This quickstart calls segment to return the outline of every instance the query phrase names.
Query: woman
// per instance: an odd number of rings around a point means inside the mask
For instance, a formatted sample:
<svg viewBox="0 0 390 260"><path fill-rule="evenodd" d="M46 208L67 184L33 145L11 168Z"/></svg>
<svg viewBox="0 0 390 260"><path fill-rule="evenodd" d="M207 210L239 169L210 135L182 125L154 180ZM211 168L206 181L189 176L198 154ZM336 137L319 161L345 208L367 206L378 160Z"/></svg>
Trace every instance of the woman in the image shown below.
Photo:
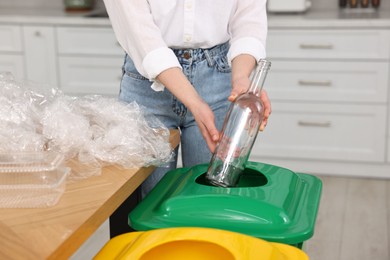
<svg viewBox="0 0 390 260"><path fill-rule="evenodd" d="M105 5L118 41L126 52L119 98L126 102L136 101L163 122L167 128L179 128L181 132L181 144L183 167L189 167L202 163L209 162L219 137L219 132L230 103L241 93L246 91L250 84L249 76L259 59L265 58L265 47L267 31L266 0L104 0ZM167 171L176 167L176 160L168 165L157 168L142 185L142 195L145 196L163 176ZM271 108L266 92L262 91L261 99L265 107L265 117L260 129L264 130Z"/></svg>

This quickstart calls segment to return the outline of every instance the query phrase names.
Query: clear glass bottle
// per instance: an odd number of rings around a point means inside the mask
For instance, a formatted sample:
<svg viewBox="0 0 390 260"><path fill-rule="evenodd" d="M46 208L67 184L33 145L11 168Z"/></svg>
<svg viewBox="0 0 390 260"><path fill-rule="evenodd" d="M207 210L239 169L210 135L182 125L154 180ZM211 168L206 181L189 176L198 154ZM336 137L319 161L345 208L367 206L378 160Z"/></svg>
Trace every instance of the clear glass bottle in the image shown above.
<svg viewBox="0 0 390 260"><path fill-rule="evenodd" d="M206 175L206 180L211 184L215 186L230 187L234 187L237 183L247 161L256 138L264 115L264 109L259 97L268 71L271 64L268 60L260 60L251 75L251 84L247 92L239 95L231 105L225 119L221 133L221 137L212 157Z"/></svg>

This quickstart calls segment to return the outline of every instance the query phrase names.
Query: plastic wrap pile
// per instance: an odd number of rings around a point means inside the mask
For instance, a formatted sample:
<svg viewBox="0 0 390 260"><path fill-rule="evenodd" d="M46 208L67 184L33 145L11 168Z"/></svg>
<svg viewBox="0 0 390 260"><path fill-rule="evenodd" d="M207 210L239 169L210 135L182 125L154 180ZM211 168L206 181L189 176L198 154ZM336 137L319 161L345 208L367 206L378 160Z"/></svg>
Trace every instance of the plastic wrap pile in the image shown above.
<svg viewBox="0 0 390 260"><path fill-rule="evenodd" d="M32 84L17 82L10 73L0 73L0 152L5 153L16 152L57 151L64 154L66 160L78 164L80 171L73 174L73 178L83 178L100 173L101 167L111 163L126 168L154 165L160 165L171 160L172 152L169 142L169 130L155 117L146 113L137 103L126 104L112 98L95 95L91 96L75 97L64 95L59 89L51 88L47 93L39 92L32 88Z"/></svg>

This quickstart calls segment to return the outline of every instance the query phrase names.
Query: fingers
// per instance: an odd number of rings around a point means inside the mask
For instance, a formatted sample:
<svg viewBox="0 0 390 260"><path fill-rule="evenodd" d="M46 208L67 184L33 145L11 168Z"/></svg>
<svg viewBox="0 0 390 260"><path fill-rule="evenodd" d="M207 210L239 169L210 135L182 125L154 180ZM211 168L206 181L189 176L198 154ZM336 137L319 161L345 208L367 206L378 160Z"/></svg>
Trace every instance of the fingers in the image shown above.
<svg viewBox="0 0 390 260"><path fill-rule="evenodd" d="M268 120L264 119L263 120L259 128L259 131L264 131L265 128L268 122Z"/></svg>
<svg viewBox="0 0 390 260"><path fill-rule="evenodd" d="M234 102L234 101L237 97L238 95L237 94L232 92L228 98L228 99L230 102Z"/></svg>
<svg viewBox="0 0 390 260"><path fill-rule="evenodd" d="M205 140L207 145L212 153L215 151L215 147L217 146L218 138L219 140L219 135L218 131L216 132L215 133L212 129L211 132L206 128L208 127L204 127L204 131L201 130L202 135Z"/></svg>
<svg viewBox="0 0 390 260"><path fill-rule="evenodd" d="M194 116L201 133L209 148L211 152L214 152L216 145L219 140L219 132L215 125L214 116L213 112L212 111L209 106L205 103L200 103L197 107L193 113Z"/></svg>
<svg viewBox="0 0 390 260"><path fill-rule="evenodd" d="M270 117L272 111L271 106L271 104L267 94L265 90L262 90L260 97L261 100L263 104L264 112L263 120L260 126L259 130L262 131L264 130L268 122L268 118Z"/></svg>
<svg viewBox="0 0 390 260"><path fill-rule="evenodd" d="M219 133L215 126L214 121L210 122L203 122L208 124L202 124L198 125L200 129L201 133L207 144L209 148L212 153L214 152L216 146L219 139Z"/></svg>

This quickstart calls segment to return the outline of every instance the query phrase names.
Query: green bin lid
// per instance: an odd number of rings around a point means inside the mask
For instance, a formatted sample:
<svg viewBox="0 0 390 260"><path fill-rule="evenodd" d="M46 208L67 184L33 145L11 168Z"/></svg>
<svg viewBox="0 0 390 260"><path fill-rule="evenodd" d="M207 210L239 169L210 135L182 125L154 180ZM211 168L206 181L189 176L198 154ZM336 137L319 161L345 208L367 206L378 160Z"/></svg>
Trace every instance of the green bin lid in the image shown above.
<svg viewBox="0 0 390 260"><path fill-rule="evenodd" d="M218 187L207 184L204 177L209 164L203 164L190 168L180 168L168 172L149 194L145 198L129 215L129 224L133 229L141 231L161 228L176 227L207 227L233 231L249 235L271 241L292 244L302 243L313 235L316 217L319 205L322 183L317 177L308 174L296 173L290 170L276 166L262 163L248 162L237 186L232 188Z"/></svg>

